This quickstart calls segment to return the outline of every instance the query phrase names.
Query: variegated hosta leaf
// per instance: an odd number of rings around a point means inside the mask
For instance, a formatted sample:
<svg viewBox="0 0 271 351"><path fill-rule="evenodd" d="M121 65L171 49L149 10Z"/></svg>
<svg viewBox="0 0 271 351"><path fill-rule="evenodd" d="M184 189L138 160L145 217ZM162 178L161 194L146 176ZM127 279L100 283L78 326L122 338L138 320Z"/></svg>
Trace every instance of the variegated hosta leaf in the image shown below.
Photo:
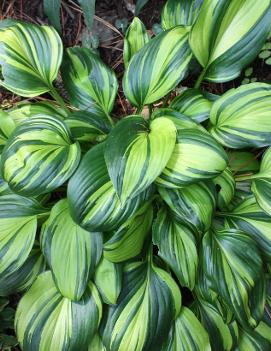
<svg viewBox="0 0 271 351"><path fill-rule="evenodd" d="M89 111L100 109L106 114L110 113L113 107L118 87L118 83L114 72L104 64L102 60L88 48L72 47L74 48L68 48L64 57L62 68L62 75L63 81L70 97L71 103L75 106L83 110L89 110Z"/></svg>
<svg viewBox="0 0 271 351"><path fill-rule="evenodd" d="M37 276L44 270L46 265L44 258L39 249L37 244L33 249L24 263L15 271L11 273L0 278L0 296L7 296L15 293L16 292L25 290L32 285Z"/></svg>
<svg viewBox="0 0 271 351"><path fill-rule="evenodd" d="M112 126L105 114L103 112L99 113L95 113L87 111L77 111L72 113L71 113L65 121L69 128L74 139L83 142L91 142L103 140L110 131Z"/></svg>
<svg viewBox="0 0 271 351"><path fill-rule="evenodd" d="M183 27L179 26L167 31L163 32L150 41L140 50L133 56L128 66L124 76L123 83L124 92L129 101L135 106L140 108L147 104L151 104L167 94L183 79L192 56L188 41L188 30Z"/></svg>
<svg viewBox="0 0 271 351"><path fill-rule="evenodd" d="M170 108L158 108L152 113L151 118L153 119L157 118L164 117L171 120L175 125L175 126L178 132L179 131L183 129L196 129L207 132L206 131L206 129L201 125L197 123L190 118L183 114Z"/></svg>
<svg viewBox="0 0 271 351"><path fill-rule="evenodd" d="M47 210L34 200L29 198L25 198L17 195L6 195L0 197L0 276L1 281L12 279L12 275L23 266L27 259L33 246L35 238L37 227L38 216L46 214Z"/></svg>
<svg viewBox="0 0 271 351"><path fill-rule="evenodd" d="M52 271L56 285L63 296L73 300L80 300L94 271L95 268L101 258L103 245L102 233L91 233L83 229L73 221L70 215L67 200L63 199L56 203L52 209L48 220L43 224L41 236L41 240L42 250ZM63 258L65 258L65 264L63 264Z"/></svg>
<svg viewBox="0 0 271 351"><path fill-rule="evenodd" d="M212 282L214 288L226 302L229 308L233 310L237 320L243 325L255 327L258 323L259 314L263 314L265 295L264 291L259 291L259 295L252 298L252 292L259 280L262 279L262 262L260 254L255 241L247 234L239 230L231 229L217 231L210 231L203 237L203 263L205 273ZM257 305L255 310L254 307L253 298L257 298Z"/></svg>
<svg viewBox="0 0 271 351"><path fill-rule="evenodd" d="M199 123L209 118L212 102L207 99L202 93L199 89L191 89L193 88L185 90L179 95L174 98L170 105L171 108L191 118L195 121Z"/></svg>
<svg viewBox="0 0 271 351"><path fill-rule="evenodd" d="M270 345L271 345L271 332L270 319L269 317L268 322L261 321L257 327L256 326L255 331L259 334L264 338L269 341Z"/></svg>
<svg viewBox="0 0 271 351"><path fill-rule="evenodd" d="M271 343L265 338L261 335L255 330L241 329L239 339L238 346L235 351L270 351Z"/></svg>
<svg viewBox="0 0 271 351"><path fill-rule="evenodd" d="M52 350L72 351L87 350L90 341L97 331L102 313L102 304L97 290L93 283L89 283L85 293L79 302L74 302L62 296L58 291L54 283L51 273L49 271L40 275L21 300L16 311L15 326L18 340L23 350L47 351Z"/></svg>
<svg viewBox="0 0 271 351"><path fill-rule="evenodd" d="M99 334L97 332L94 337L92 339L89 346L87 351L107 351L103 343Z"/></svg>
<svg viewBox="0 0 271 351"><path fill-rule="evenodd" d="M166 209L161 209L158 213L156 221L154 222L153 231L153 243L158 246L159 251L158 254L169 266L173 270L181 285L193 290L197 273L198 259L196 240L193 233L187 227L179 223Z"/></svg>
<svg viewBox="0 0 271 351"><path fill-rule="evenodd" d="M215 188L212 183L204 183L200 183L194 184L177 190L173 190L164 188L159 188L159 192L162 198L181 222L185 224L200 235L206 232L209 228L211 224L216 205L216 199Z"/></svg>
<svg viewBox="0 0 271 351"><path fill-rule="evenodd" d="M148 33L143 23L138 17L134 17L133 21L132 22L126 31L124 41L123 56L125 67L127 67L130 60L133 56L135 54L146 44L149 42L150 38Z"/></svg>
<svg viewBox="0 0 271 351"><path fill-rule="evenodd" d="M15 128L15 124L11 117L10 117L8 112L0 109L0 150L2 149L3 145L5 145L9 137L12 133Z"/></svg>
<svg viewBox="0 0 271 351"><path fill-rule="evenodd" d="M52 87L52 82L56 79L62 59L63 50L61 40L56 30L52 27L20 22L1 31L0 42L0 66L2 66L2 71L3 80L0 81L0 85L21 96L32 97L48 92Z"/></svg>
<svg viewBox="0 0 271 351"><path fill-rule="evenodd" d="M186 26L191 26L195 21L199 13L200 8L202 4L203 0L167 0L167 1L163 8L161 16L161 20L162 26L164 30L170 29L174 27L179 25Z"/></svg>
<svg viewBox="0 0 271 351"><path fill-rule="evenodd" d="M228 151L229 162L229 166L233 173L236 175L251 173L255 173L255 172L259 171L260 166L260 162L258 161L253 153L245 151L230 151L229 153Z"/></svg>
<svg viewBox="0 0 271 351"><path fill-rule="evenodd" d="M231 351L233 344L233 340L229 326L225 323L222 317L217 309L214 305L202 300L198 300L195 306L193 306L193 310L195 310L196 314L200 320L204 328L207 330L209 337L212 350Z"/></svg>
<svg viewBox="0 0 271 351"><path fill-rule="evenodd" d="M223 213L223 217L224 215L227 220L227 222L230 226L234 226L235 228L239 228L250 235L257 243L268 262L271 260L271 225L270 216L267 215L256 202L254 196L251 196L239 202L239 204L228 213Z"/></svg>
<svg viewBox="0 0 271 351"><path fill-rule="evenodd" d="M231 170L228 166L220 175L213 180L214 183L217 189L218 195L217 204L219 208L220 209L224 209L228 207L234 196L235 192L235 181Z"/></svg>
<svg viewBox="0 0 271 351"><path fill-rule="evenodd" d="M181 311L179 315L172 326L167 340L163 346L161 351L211 351L211 345L210 347L209 337L206 331L202 325L190 309L186 307L182 307Z"/></svg>
<svg viewBox="0 0 271 351"><path fill-rule="evenodd" d="M87 230L92 231L111 231L117 228L129 218L142 206L147 202L152 195L152 188L148 189L133 199L128 201L125 205L122 205L114 189L112 182L109 177L104 158L104 144L99 144L90 149L84 156L77 170L70 180L68 186L68 199L72 216L75 222Z"/></svg>
<svg viewBox="0 0 271 351"><path fill-rule="evenodd" d="M221 144L227 147L234 148L261 147L271 145L271 126L270 115L271 93L271 88L270 84L260 83L252 83L241 86L235 89L231 89L215 102L211 108L210 119L212 126L210 131L214 138Z"/></svg>
<svg viewBox="0 0 271 351"><path fill-rule="evenodd" d="M228 160L225 152L221 146L216 142L212 136L205 132L195 129L186 129L184 130L178 130L177 137L177 142L170 158L165 168L160 176L156 180L157 184L164 187L173 188L178 188L207 179L213 178L217 176L226 168Z"/></svg>
<svg viewBox="0 0 271 351"><path fill-rule="evenodd" d="M7 183L7 182L4 181L0 173L0 196L12 194L12 192L9 187ZM1 154L0 156L0 166L1 164Z"/></svg>
<svg viewBox="0 0 271 351"><path fill-rule="evenodd" d="M260 169L258 173L247 178L253 180L251 189L255 196L256 200L262 209L271 217L271 146L264 154L261 162Z"/></svg>
<svg viewBox="0 0 271 351"><path fill-rule="evenodd" d="M124 272L123 287L118 300L118 305L110 307L104 324L102 330L104 343L108 351L128 351L126 350L141 351L145 350L152 351L157 350L161 347L161 343L166 339L172 322L179 314L181 306L181 294L177 285L171 276L165 271L159 268L152 263L140 262L135 262L125 266Z"/></svg>
<svg viewBox="0 0 271 351"><path fill-rule="evenodd" d="M72 174L78 165L80 158L80 148L79 144L72 141L70 131L68 128L59 118L46 115L32 118L25 121L17 127L6 145L1 158L2 174L5 181L7 181L11 190L17 193L28 196L34 196L50 192L64 183Z"/></svg>
<svg viewBox="0 0 271 351"><path fill-rule="evenodd" d="M225 0L205 0L202 6L198 17L194 25L190 34L190 45L195 56L204 69L204 78L210 81L217 82L223 82L231 80L238 76L243 68L247 66L257 55L263 46L271 28L270 18L271 12L271 4L270 0L248 0L231 1Z"/></svg>
<svg viewBox="0 0 271 351"><path fill-rule="evenodd" d="M152 184L162 171L170 158L176 142L176 129L173 122L166 118L161 117L153 120L150 124L140 116L131 116L120 121L108 136L105 146L105 159L110 177L113 183L115 189L123 205L129 199L133 198L139 194ZM120 135L122 136L120 141Z"/></svg>
<svg viewBox="0 0 271 351"><path fill-rule="evenodd" d="M102 258L98 266L95 271L94 281L100 293L104 303L109 304L116 305L118 297L120 293L122 285L122 266L119 264L113 263L109 261L105 258Z"/></svg>
<svg viewBox="0 0 271 351"><path fill-rule="evenodd" d="M140 208L132 217L127 219L123 224L119 226L117 230L112 233L108 234L104 239L104 257L110 261L116 263L125 261L139 255L142 249L144 242L149 231L151 227L153 218L153 210L152 206L148 202Z"/></svg>

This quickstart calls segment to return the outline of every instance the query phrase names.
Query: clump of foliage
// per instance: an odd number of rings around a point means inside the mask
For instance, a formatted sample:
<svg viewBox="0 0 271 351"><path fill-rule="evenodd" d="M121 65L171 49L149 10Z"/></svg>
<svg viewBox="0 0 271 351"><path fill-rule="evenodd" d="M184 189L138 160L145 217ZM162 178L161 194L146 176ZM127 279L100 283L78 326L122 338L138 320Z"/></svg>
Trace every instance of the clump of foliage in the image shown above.
<svg viewBox="0 0 271 351"><path fill-rule="evenodd" d="M135 113L116 122L112 112L118 88L117 76L88 48L74 47L63 50L61 40L55 28L11 21L1 23L0 38L1 85L16 94L32 99L47 92L54 100L38 102L26 101L11 109L0 111L1 172L0 189L0 297L24 291L16 312L15 321L16 334L22 350L49 351L77 350L88 351L109 351L270 350L271 183L271 86L263 83L250 83L230 90L221 96L211 95L201 89L203 79L219 84L236 78L257 56L270 32L271 0L242 1L206 0L202 1L168 0L162 14L163 31L151 39L143 23L136 17L126 32L124 47L125 72L122 85L125 96L135 108ZM193 89L186 89L173 99L169 95L188 74L192 58L201 65L202 71ZM70 101L64 101L53 84L60 74ZM141 114L147 105L150 114Z"/></svg>

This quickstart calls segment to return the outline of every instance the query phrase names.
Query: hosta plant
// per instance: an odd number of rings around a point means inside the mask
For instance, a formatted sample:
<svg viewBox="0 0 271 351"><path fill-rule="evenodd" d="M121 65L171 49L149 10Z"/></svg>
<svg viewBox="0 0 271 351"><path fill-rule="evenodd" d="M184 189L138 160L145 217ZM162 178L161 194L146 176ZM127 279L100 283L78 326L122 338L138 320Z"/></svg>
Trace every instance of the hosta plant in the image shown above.
<svg viewBox="0 0 271 351"><path fill-rule="evenodd" d="M124 42L124 59L125 69L122 86L126 99L133 107L133 114L116 120L113 109L119 83L113 71L95 54L86 48L76 47L64 49L59 35L53 27L13 21L1 22L0 29L1 86L28 99L10 109L0 111L0 141L1 163L0 196L0 296L5 297L17 293L22 297L17 308L15 319L15 329L22 351L39 351L267 351L271 349L270 292L271 244L271 85L255 82L234 88L219 96L205 92L203 80L220 83L235 79L259 53L270 31L271 0L205 0L201 1L167 0L162 13L163 32L152 39L141 21L136 17L128 28ZM197 61L202 70L193 88L175 90L184 78L188 79L192 61ZM55 79L61 80L70 99L64 100L56 88ZM33 99L44 94L43 99Z"/></svg>

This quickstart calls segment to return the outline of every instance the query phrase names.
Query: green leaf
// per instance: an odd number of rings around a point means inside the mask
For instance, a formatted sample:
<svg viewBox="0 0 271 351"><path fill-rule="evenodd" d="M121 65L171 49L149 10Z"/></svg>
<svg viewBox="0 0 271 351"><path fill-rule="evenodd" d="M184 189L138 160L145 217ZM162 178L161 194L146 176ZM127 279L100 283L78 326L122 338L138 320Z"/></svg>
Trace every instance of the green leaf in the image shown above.
<svg viewBox="0 0 271 351"><path fill-rule="evenodd" d="M153 119L157 118L164 117L171 120L175 125L175 126L178 132L179 131L183 129L197 129L206 132L205 128L201 125L194 121L189 117L171 108L158 108L152 113L151 118Z"/></svg>
<svg viewBox="0 0 271 351"><path fill-rule="evenodd" d="M70 129L72 135L74 139L83 142L91 142L103 140L110 131L112 126L107 117L102 111L97 110L97 113L89 111L76 111L70 114L65 121L65 122Z"/></svg>
<svg viewBox="0 0 271 351"><path fill-rule="evenodd" d="M109 261L105 258L102 258L98 266L95 271L94 281L100 293L104 303L114 305L118 302L117 301L118 297L121 291L122 283L122 266L119 264L113 263Z"/></svg>
<svg viewBox="0 0 271 351"><path fill-rule="evenodd" d="M246 69L244 73L245 75L245 77L251 77L251 76L253 73L253 67L250 67Z"/></svg>
<svg viewBox="0 0 271 351"><path fill-rule="evenodd" d="M45 15L48 17L49 21L55 28L60 34L61 30L60 15L61 4L61 0L43 0L43 6Z"/></svg>
<svg viewBox="0 0 271 351"><path fill-rule="evenodd" d="M88 283L94 272L96 266L101 258L102 252L103 239L101 233L91 233L83 229L74 222L70 215L67 200L63 199L56 203L52 209L49 218L43 225L41 235L41 240L42 250L52 271L55 283L62 295L72 300L78 301L84 293ZM65 264L63 264L63 257L65 257Z"/></svg>
<svg viewBox="0 0 271 351"><path fill-rule="evenodd" d="M214 183L217 189L218 194L217 205L219 209L224 209L228 207L234 196L235 192L235 182L232 171L228 166L220 175L213 180Z"/></svg>
<svg viewBox="0 0 271 351"><path fill-rule="evenodd" d="M253 180L251 189L254 194L257 201L261 208L269 215L271 215L271 173L270 175L271 169L271 148L268 148L264 154L261 162L260 169L258 173L248 178Z"/></svg>
<svg viewBox="0 0 271 351"><path fill-rule="evenodd" d="M236 78L247 65L254 60L261 49L267 38L271 28L271 24L269 20L271 13L271 4L270 0L256 0L252 2L243 0L238 1L218 0L208 0L204 1L197 19L193 26L190 35L190 45L194 54L201 65L204 69L203 74L203 78L213 82L224 82Z"/></svg>
<svg viewBox="0 0 271 351"><path fill-rule="evenodd" d="M23 265L27 260L34 243L38 222L38 216L46 214L47 210L34 200L29 198L25 198L17 195L6 195L0 197L0 225L1 229L0 234L0 281L5 281L6 285L7 289L9 284L17 282L13 281L13 276L19 269L24 270Z"/></svg>
<svg viewBox="0 0 271 351"><path fill-rule="evenodd" d="M132 22L128 28L125 34L124 42L123 55L125 67L127 67L129 62L134 55L135 54L146 44L149 42L150 38L148 33L143 23L138 17L134 17L133 21Z"/></svg>
<svg viewBox="0 0 271 351"><path fill-rule="evenodd" d="M264 59L269 58L271 55L271 51L269 50L265 50L261 52L260 51L259 58Z"/></svg>
<svg viewBox="0 0 271 351"><path fill-rule="evenodd" d="M104 148L104 144L99 144L90 149L84 156L77 170L68 183L68 198L71 214L75 222L87 230L92 231L111 231L117 228L129 218L142 206L147 202L152 195L152 188L148 189L135 198L122 205L115 191L112 183L109 177L103 154Z"/></svg>
<svg viewBox="0 0 271 351"><path fill-rule="evenodd" d="M190 309L186 307L182 307L182 309L178 317L171 328L168 338L166 342L162 347L162 351L211 351L211 345L210 347L209 337L206 331L202 325Z"/></svg>
<svg viewBox="0 0 271 351"><path fill-rule="evenodd" d="M227 147L234 148L259 147L267 146L271 144L271 123L270 118L271 88L270 84L258 83L253 83L230 90L214 103L211 109L210 120L212 124L211 133L218 142Z"/></svg>
<svg viewBox="0 0 271 351"><path fill-rule="evenodd" d="M160 348L162 343L168 335L172 320L178 316L181 306L181 294L177 285L168 273L151 263L139 262L126 265L124 270L123 287L118 301L118 305L109 308L107 317L102 329L103 333L103 341L107 349L111 351L124 351L131 350L135 351L148 350L156 350Z"/></svg>
<svg viewBox="0 0 271 351"><path fill-rule="evenodd" d="M191 26L195 21L199 13L200 8L202 4L203 0L168 0L164 6L162 11L161 18L162 25L164 30L170 29L174 27L179 25L186 26Z"/></svg>
<svg viewBox="0 0 271 351"><path fill-rule="evenodd" d="M106 114L110 113L113 107L118 88L118 84L117 79L113 71L105 65L101 59L88 48L73 47L66 50L61 70L62 70L62 76L65 87L70 97L71 103L75 106L83 110L93 111L95 112L101 110Z"/></svg>
<svg viewBox="0 0 271 351"><path fill-rule="evenodd" d="M92 339L89 346L88 351L107 351L105 347L102 342L100 335L97 332L94 337Z"/></svg>
<svg viewBox="0 0 271 351"><path fill-rule="evenodd" d="M225 323L222 317L217 309L214 305L202 300L198 300L196 304L193 307L193 309L200 320L204 328L207 330L209 337L212 350L231 351L233 344L233 340L229 326Z"/></svg>
<svg viewBox="0 0 271 351"><path fill-rule="evenodd" d="M143 7L147 4L149 0L136 0L135 14L137 17Z"/></svg>
<svg viewBox="0 0 271 351"><path fill-rule="evenodd" d="M198 89L194 89L190 88L185 90L179 95L174 98L170 104L170 107L175 110L176 110L185 115L192 118L195 121L199 123L209 118L212 102L207 99Z"/></svg>
<svg viewBox="0 0 271 351"><path fill-rule="evenodd" d="M271 58L268 58L265 62L265 64L270 65L271 65Z"/></svg>
<svg viewBox="0 0 271 351"><path fill-rule="evenodd" d="M90 31L92 30L94 18L95 12L95 6L96 0L78 0L79 4L80 4L84 15L84 19L87 26Z"/></svg>
<svg viewBox="0 0 271 351"><path fill-rule="evenodd" d="M219 231L210 231L206 233L203 239L203 254L204 260L203 264L205 273L212 282L214 288L226 302L229 307L234 313L239 323L245 326L249 325L255 327L259 322L258 317L263 314L265 295L263 290L257 297L257 305L255 311L253 301L252 292L262 274L262 260L255 241L247 234L239 230L231 229L226 229Z"/></svg>
<svg viewBox="0 0 271 351"><path fill-rule="evenodd" d="M123 205L129 199L133 198L139 194L152 184L162 171L166 165L171 155L175 145L176 139L176 129L173 123L168 119L162 117L154 120L150 124L140 116L131 116L120 121L108 136L105 146L105 159L110 177L113 183L115 189ZM122 135L121 141L118 137Z"/></svg>
<svg viewBox="0 0 271 351"><path fill-rule="evenodd" d="M47 115L41 115L27 120L26 120L17 127L9 139L3 151L1 161L2 173L4 180L8 183L11 190L17 193L28 196L34 196L50 192L58 187L68 180L78 165L80 158L80 148L79 144L72 141L70 132L67 127L59 118Z"/></svg>
<svg viewBox="0 0 271 351"><path fill-rule="evenodd" d="M51 27L19 22L17 24L7 28L1 32L0 43L0 64L2 67L2 73L3 79L0 84L14 93L22 96L33 97L42 94L51 90L52 86L52 82L56 79L62 59L63 48L61 40L56 30Z"/></svg>
<svg viewBox="0 0 271 351"><path fill-rule="evenodd" d="M183 79L192 56L188 41L188 30L180 26L161 33L157 36L149 41L146 45L133 56L128 66L123 79L123 87L125 95L132 104L140 108L147 104L150 104L160 99L172 90Z"/></svg>
<svg viewBox="0 0 271 351"><path fill-rule="evenodd" d="M26 260L17 270L13 271L6 275L0 278L0 296L7 296L15 293L16 292L23 291L30 287L36 278L41 272L45 270L45 266L46 266L44 258L39 250L38 245L34 245L33 249L30 253Z"/></svg>
<svg viewBox="0 0 271 351"><path fill-rule="evenodd" d="M223 213L223 215L227 220L228 224L240 229L249 234L257 243L268 262L271 260L271 223L270 218L261 208L256 202L254 196L250 196L245 199L238 204L230 213Z"/></svg>
<svg viewBox="0 0 271 351"><path fill-rule="evenodd" d="M98 328L102 312L102 304L98 292L93 283L89 283L85 293L80 302L74 302L62 296L57 290L50 272L46 272L39 276L32 286L21 300L16 311L15 326L18 339L22 349L40 351L57 350L68 351L83 350L87 349L90 340L95 334Z"/></svg>
<svg viewBox="0 0 271 351"><path fill-rule="evenodd" d="M104 257L110 261L116 263L125 261L130 259L140 254L143 247L144 242L148 234L152 224L153 216L153 210L152 206L148 202L140 208L135 214L126 220L123 224L119 226L117 230L111 233L108 233L104 238Z"/></svg>
<svg viewBox="0 0 271 351"><path fill-rule="evenodd" d="M165 209L161 209L158 213L157 218L153 226L153 243L158 246L159 251L158 254L169 266L173 271L177 277L181 285L187 287L191 290L194 288L197 271L198 261L198 257L196 244L196 240L193 233L185 226L172 217Z"/></svg>
<svg viewBox="0 0 271 351"><path fill-rule="evenodd" d="M206 132L195 129L187 129L183 130L178 130L177 137L177 142L170 158L166 166L161 175L157 178L156 183L161 186L171 188L177 188L203 180L217 177L227 166L228 159L226 154L222 147L215 141L213 137Z"/></svg>
<svg viewBox="0 0 271 351"><path fill-rule="evenodd" d="M240 329L240 334L238 346L235 351L269 351L270 349L270 342L269 342L255 330L250 330Z"/></svg>
<svg viewBox="0 0 271 351"><path fill-rule="evenodd" d="M209 228L212 222L212 219L216 205L216 197L214 184L205 182L207 183L198 183L176 190L167 189L158 187L159 192L162 198L167 204L180 221L196 232L200 235L206 232Z"/></svg>
<svg viewBox="0 0 271 351"><path fill-rule="evenodd" d="M230 169L234 172L235 175L251 173L252 171L253 173L258 171L260 167L260 164L253 153L245 151L230 151L229 153L228 151L229 161L229 165Z"/></svg>

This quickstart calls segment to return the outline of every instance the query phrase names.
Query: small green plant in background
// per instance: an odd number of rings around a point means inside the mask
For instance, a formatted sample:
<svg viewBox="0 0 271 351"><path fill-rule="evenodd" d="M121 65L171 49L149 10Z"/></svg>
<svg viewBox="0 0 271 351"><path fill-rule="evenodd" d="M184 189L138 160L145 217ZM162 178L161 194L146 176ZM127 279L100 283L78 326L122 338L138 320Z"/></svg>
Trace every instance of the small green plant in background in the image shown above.
<svg viewBox="0 0 271 351"><path fill-rule="evenodd" d="M255 77L253 77L253 67L251 67L247 68L244 72L244 74L245 78L243 79L241 84L244 84L253 83L257 81L257 78Z"/></svg>
<svg viewBox="0 0 271 351"><path fill-rule="evenodd" d="M217 96L204 91L203 81L222 83L235 79L259 54L270 32L271 0L242 1L206 0L201 1L167 0L162 13L162 31L152 39L139 18L135 18L126 31L123 52L125 69L121 89L135 112L120 119L114 116L113 110L119 86L115 73L88 47L64 48L58 32L52 27L13 21L0 24L0 60L2 71L1 86L27 99L14 107L2 109L0 115L0 296L7 297L15 293L23 294L16 310L14 327L22 351L232 351L269 351L271 346L270 297L271 231L271 85L257 82L242 85ZM177 89L184 78L188 79L193 59L202 69L193 88ZM60 75L69 98L63 99L54 82Z"/></svg>

